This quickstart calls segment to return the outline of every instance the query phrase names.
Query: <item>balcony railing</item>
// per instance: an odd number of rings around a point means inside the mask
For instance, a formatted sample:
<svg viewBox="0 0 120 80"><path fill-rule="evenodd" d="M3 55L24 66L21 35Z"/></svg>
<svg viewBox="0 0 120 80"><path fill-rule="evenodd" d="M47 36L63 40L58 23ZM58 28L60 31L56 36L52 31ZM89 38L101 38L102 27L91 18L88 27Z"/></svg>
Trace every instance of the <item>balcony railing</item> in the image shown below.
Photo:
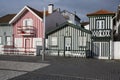
<svg viewBox="0 0 120 80"><path fill-rule="evenodd" d="M32 26L18 26L18 27L17 31L19 35L26 36L34 36L35 34L35 28Z"/></svg>
<svg viewBox="0 0 120 80"><path fill-rule="evenodd" d="M111 30L109 29L95 29L93 30L92 31L92 37L110 37L111 35Z"/></svg>

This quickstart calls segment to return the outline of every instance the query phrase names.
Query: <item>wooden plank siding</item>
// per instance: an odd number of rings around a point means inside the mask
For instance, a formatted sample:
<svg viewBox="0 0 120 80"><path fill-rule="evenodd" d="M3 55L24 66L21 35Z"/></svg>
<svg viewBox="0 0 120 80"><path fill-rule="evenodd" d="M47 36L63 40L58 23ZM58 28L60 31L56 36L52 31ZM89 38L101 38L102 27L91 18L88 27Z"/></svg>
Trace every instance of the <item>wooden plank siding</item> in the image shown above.
<svg viewBox="0 0 120 80"><path fill-rule="evenodd" d="M48 42L49 40L48 44L48 48L50 52L49 51L49 55L55 55L60 56L58 55L64 56L68 56L67 54L69 54L69 56L81 57L86 57L86 51L89 50L90 50L90 49L89 45L90 47L91 37L90 39L91 35L91 34L81 30L82 29L77 29L73 27L69 26L71 25L66 25L64 28L57 30L53 33L52 34L48 34ZM65 48L65 38L71 38L71 45L70 50L67 51ZM78 44L83 43L83 42L78 39L80 38L78 37L86 37L86 44L88 45L84 46L81 46ZM57 37L57 44L56 46L52 46L52 37Z"/></svg>

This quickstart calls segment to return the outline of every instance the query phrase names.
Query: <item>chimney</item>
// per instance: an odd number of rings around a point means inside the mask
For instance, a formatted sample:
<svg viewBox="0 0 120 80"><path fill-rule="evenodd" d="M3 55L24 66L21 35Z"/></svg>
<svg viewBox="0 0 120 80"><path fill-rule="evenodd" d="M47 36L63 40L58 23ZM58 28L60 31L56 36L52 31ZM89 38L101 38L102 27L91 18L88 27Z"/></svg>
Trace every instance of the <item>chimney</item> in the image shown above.
<svg viewBox="0 0 120 80"><path fill-rule="evenodd" d="M49 4L48 7L48 12L49 14L53 13L54 7L54 5L53 4Z"/></svg>

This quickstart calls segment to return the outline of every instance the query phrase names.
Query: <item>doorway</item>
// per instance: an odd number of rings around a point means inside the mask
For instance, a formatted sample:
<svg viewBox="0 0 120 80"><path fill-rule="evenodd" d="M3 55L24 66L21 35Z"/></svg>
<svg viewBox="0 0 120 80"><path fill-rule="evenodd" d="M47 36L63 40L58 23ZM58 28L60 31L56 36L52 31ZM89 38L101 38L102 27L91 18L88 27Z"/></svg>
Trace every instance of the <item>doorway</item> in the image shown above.
<svg viewBox="0 0 120 80"><path fill-rule="evenodd" d="M64 57L66 55L70 55L71 53L71 47L72 45L71 44L72 40L71 42L71 37L65 37L64 42L65 42L64 47Z"/></svg>

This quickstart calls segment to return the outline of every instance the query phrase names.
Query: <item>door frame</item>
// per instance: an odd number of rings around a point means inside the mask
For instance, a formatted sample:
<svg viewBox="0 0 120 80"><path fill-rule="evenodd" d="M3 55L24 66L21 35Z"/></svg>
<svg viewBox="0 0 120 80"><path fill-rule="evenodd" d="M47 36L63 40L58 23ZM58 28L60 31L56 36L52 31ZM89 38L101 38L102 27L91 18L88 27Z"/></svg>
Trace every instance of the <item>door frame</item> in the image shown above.
<svg viewBox="0 0 120 80"><path fill-rule="evenodd" d="M26 50L26 49L30 49L30 39L26 38L28 39L25 39L25 52ZM26 41L29 40L29 47L26 47Z"/></svg>
<svg viewBox="0 0 120 80"><path fill-rule="evenodd" d="M70 36L64 36L64 58L65 56L66 48L65 44L66 46L66 38L70 38L71 40L71 49L69 51L73 50L72 49L72 37Z"/></svg>
<svg viewBox="0 0 120 80"><path fill-rule="evenodd" d="M108 41L109 42L105 41L100 42L98 41L99 42L95 41L93 43L92 49L93 47L92 51L95 53L97 53L93 50L95 50L94 45L94 43L99 43L99 52L98 56L96 56L94 55L95 58L102 59L109 59L110 55L110 42ZM109 50L108 48L109 52L108 56L104 57L106 56L102 56L102 50L101 52L102 48L102 42L107 43L109 43Z"/></svg>

